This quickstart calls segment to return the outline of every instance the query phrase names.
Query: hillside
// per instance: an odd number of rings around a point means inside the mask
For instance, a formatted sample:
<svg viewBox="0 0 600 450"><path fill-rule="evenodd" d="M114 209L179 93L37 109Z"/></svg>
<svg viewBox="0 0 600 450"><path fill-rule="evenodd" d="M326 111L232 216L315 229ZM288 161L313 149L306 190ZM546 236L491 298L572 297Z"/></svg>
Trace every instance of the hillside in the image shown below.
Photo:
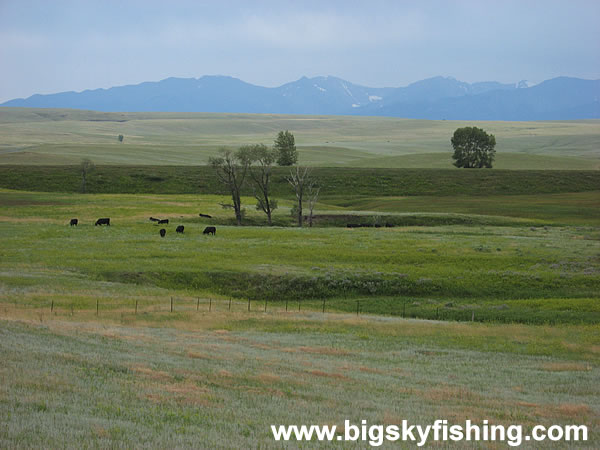
<svg viewBox="0 0 600 450"><path fill-rule="evenodd" d="M377 167L390 168L452 168L450 138L457 127L477 125L497 137L497 161L494 167L501 169L569 169L580 170L600 168L600 121L486 122L417 120L377 117L192 113L145 113L107 112L61 109L19 108L0 108L0 164L56 165L78 164L81 158L90 158L97 164L120 165L202 165L223 146L233 148L250 143L272 143L278 131L287 129L294 133L299 150L301 164L315 166ZM122 144L116 139L119 134L126 136Z"/></svg>
<svg viewBox="0 0 600 450"><path fill-rule="evenodd" d="M0 105L7 107L25 107L87 109L100 111L187 112L340 115L386 116L436 120L501 120L505 121L566 120L600 118L600 80L587 80L563 77L552 79L530 88L526 83L505 84L494 82L465 83L450 77L436 77L416 82L404 87L375 88L358 85L336 77L303 77L296 81L272 88L253 85L232 77L222 76L204 76L200 78L169 78L156 82L146 82L135 85L44 95L35 94L25 99L14 99Z"/></svg>

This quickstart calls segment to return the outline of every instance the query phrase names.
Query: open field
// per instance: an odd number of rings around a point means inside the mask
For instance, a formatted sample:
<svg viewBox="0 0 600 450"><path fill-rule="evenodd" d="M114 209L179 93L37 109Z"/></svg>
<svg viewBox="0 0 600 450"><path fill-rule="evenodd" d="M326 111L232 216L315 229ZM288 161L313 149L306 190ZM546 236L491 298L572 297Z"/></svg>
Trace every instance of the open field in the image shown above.
<svg viewBox="0 0 600 450"><path fill-rule="evenodd" d="M3 305L0 323L0 351L4 360L0 370L0 445L4 447L131 447L276 448L270 432L270 424L325 424L342 426L346 418L357 424L364 419L370 424L399 424L404 419L417 424L428 424L441 417L452 423L481 422L484 418L495 424L522 424L528 433L533 425L584 424L590 429L589 441L576 443L577 448L597 448L600 421L599 360L600 338L597 327L567 326L562 327L429 322L398 319L355 318L350 315L297 314L173 313L168 321L160 320L170 313L88 315L77 312L38 315ZM539 444L523 443L523 448L539 448ZM449 447L464 448L463 442Z"/></svg>
<svg viewBox="0 0 600 450"><path fill-rule="evenodd" d="M438 419L524 425L528 433L534 425L579 424L589 426L589 441L572 444L579 448L600 447L600 173L598 163L599 121L483 124L518 156L500 156L497 167L570 170L454 170L439 160L457 123L368 118L194 114L119 114L61 110L0 109L0 358L0 447L5 448L175 448L277 448L270 432L270 424L342 425L345 419L372 424L429 424ZM220 146L271 141L280 129L291 129L322 188L313 228L294 228L290 214L293 197L282 168L275 169L272 193L279 201L272 228L254 207L250 189L244 190L245 227L233 226L233 214L219 205L231 202L209 167L199 165ZM88 155L98 164L88 181L88 194L81 194L77 162ZM169 218L163 239L149 217ZM98 217L111 217L111 227L93 226ZM207 224L217 226L216 237L201 234ZM505 444L481 443L474 448L502 448ZM186 226L184 235L174 233L178 224ZM77 228L67 225L74 216L80 220ZM125 134L125 144L117 144L117 134ZM348 222L374 226L347 228ZM542 446L564 448L565 441Z"/></svg>
<svg viewBox="0 0 600 450"><path fill-rule="evenodd" d="M482 122L432 121L369 117L184 113L102 113L90 111L10 108L0 108L0 164L76 164L84 157L90 157L98 164L204 165L220 146L236 147L245 144L262 142L268 145L272 143L278 131L287 129L294 133L300 153L300 163L315 166L332 166L430 168L452 168L450 138L457 127L478 125L497 136L497 169L600 169L600 122L596 120L553 122ZM126 136L123 144L116 141L119 134Z"/></svg>
<svg viewBox="0 0 600 450"><path fill-rule="evenodd" d="M131 283L177 290L190 301L201 294L278 303L301 300L306 308L321 309L321 301L326 298L328 310L354 311L359 301L363 312L466 321L474 314L477 320L534 323L596 323L600 318L597 294L600 290L598 215L579 214L580 208L597 212L598 196L594 193L550 195L545 203L538 198L537 208L526 208L530 197L514 196L522 202L521 217L463 214L403 212L384 215L375 210L318 204L317 212L400 223L392 228L349 229L342 227L290 228L289 201L283 200L274 220L288 227L228 226L231 214L218 206L226 197L182 195L80 195L5 191L0 193L0 225L3 235L12 237L2 244L3 301L16 295L31 308L62 301L75 273L85 278L90 287L108 282ZM67 297L83 308L93 309L93 294L80 296L72 286ZM158 227L147 221L149 216L170 218L166 239L158 237ZM202 236L201 230L208 224L219 224L217 237ZM93 227L96 217L111 217L112 227ZM431 226L399 226L409 216ZM265 220L255 211L248 210L248 222L258 224ZM577 204L581 207L565 208L558 220L551 218L552 211L566 205ZM70 216L80 218L78 228L67 227ZM175 225L185 224L185 235L174 235ZM480 204L483 208L502 203L494 199ZM58 286L52 281L58 274L66 276ZM198 212L213 215L213 219L200 219ZM577 222L578 227L564 225Z"/></svg>

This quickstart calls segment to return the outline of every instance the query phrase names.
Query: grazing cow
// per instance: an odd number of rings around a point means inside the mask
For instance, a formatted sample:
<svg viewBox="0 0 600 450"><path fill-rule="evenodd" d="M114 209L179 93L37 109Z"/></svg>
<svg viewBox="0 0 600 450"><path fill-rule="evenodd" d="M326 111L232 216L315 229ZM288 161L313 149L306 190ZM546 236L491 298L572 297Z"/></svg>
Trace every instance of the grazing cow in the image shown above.
<svg viewBox="0 0 600 450"><path fill-rule="evenodd" d="M182 233L183 235L184 230L184 226L182 225L178 225L176 229L176 233Z"/></svg>
<svg viewBox="0 0 600 450"><path fill-rule="evenodd" d="M216 233L216 227L212 226L208 226L204 229L203 234L205 235L210 234L215 235Z"/></svg>
<svg viewBox="0 0 600 450"><path fill-rule="evenodd" d="M70 220L70 226L77 226L78 224L78 219L76 218L74 218Z"/></svg>
<svg viewBox="0 0 600 450"><path fill-rule="evenodd" d="M105 225L110 226L110 218L100 218L95 222L95 226L101 225Z"/></svg>
<svg viewBox="0 0 600 450"><path fill-rule="evenodd" d="M161 220L153 217L150 217L149 220L154 222L158 222Z"/></svg>
<svg viewBox="0 0 600 450"><path fill-rule="evenodd" d="M165 237L166 233L166 231L164 228L160 230L159 233L161 237Z"/></svg>
<svg viewBox="0 0 600 450"><path fill-rule="evenodd" d="M387 223L386 221L385 226L386 227L394 227L394 224L390 223Z"/></svg>
<svg viewBox="0 0 600 450"><path fill-rule="evenodd" d="M156 223L161 224L167 224L169 223L169 219L163 219L161 220L160 220Z"/></svg>
<svg viewBox="0 0 600 450"><path fill-rule="evenodd" d="M200 213L199 212L199 216L205 218L211 219L213 217L211 216L206 214Z"/></svg>

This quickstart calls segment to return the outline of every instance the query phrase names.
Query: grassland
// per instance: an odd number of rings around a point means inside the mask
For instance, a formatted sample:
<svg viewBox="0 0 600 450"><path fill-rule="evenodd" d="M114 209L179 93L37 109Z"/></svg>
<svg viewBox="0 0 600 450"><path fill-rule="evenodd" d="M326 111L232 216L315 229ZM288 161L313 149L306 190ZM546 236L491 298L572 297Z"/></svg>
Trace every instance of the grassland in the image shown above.
<svg viewBox="0 0 600 450"><path fill-rule="evenodd" d="M503 170L465 171L447 168L439 160L457 123L338 117L107 113L60 110L0 109L0 359L0 448L199 448L278 448L270 435L270 424L343 424L344 419L372 424L398 424L404 419L423 426L439 419L525 425L585 424L591 439L576 448L598 448L600 424L600 177L598 168L598 121L485 124L514 155L499 157L498 167L572 170ZM292 228L292 196L281 169L276 171L272 193L280 200L272 228L255 208L249 190L244 191L245 227L233 226L232 213L219 205L230 201L209 168L198 165L220 146L271 140L281 128L294 131L305 162L312 165L322 187L314 228ZM85 155L100 163L88 181L89 194L79 194L80 180L76 164ZM149 216L171 219L163 240ZM348 229L350 222L395 226ZM111 217L111 227L94 227L97 217ZM202 229L216 224L217 236L203 236ZM67 226L71 217L79 218L79 227ZM184 235L174 233L178 224L186 225ZM118 144L116 135L125 134L125 144Z"/></svg>
<svg viewBox="0 0 600 450"><path fill-rule="evenodd" d="M84 157L91 157L97 164L128 165L204 165L220 146L236 147L248 143L272 143L278 131L287 129L294 133L300 152L300 163L314 166L335 166L419 168L452 168L449 140L456 127L477 125L496 135L498 156L496 167L502 169L600 169L600 123L596 120L557 122L482 122L434 121L363 117L185 113L102 113L90 111L10 108L0 108L0 164L54 165L59 164L76 164ZM123 144L117 141L118 134L126 136Z"/></svg>
<svg viewBox="0 0 600 450"><path fill-rule="evenodd" d="M570 202L595 206L599 200L595 192L565 195L531 210L533 217L527 217L527 196L519 218L450 214L408 214L431 226L400 226L389 228L341 229L337 227L304 229L229 226L231 214L219 206L227 197L182 195L80 195L5 191L0 194L2 233L12 238L3 243L1 267L10 274L2 278L10 294L35 285L35 289L21 300L32 307L48 306L51 301L64 302L64 290L44 284L58 273L78 273L92 283L103 282L134 283L176 290L189 302L201 294L271 302L302 301L305 308L319 309L324 298L329 310L354 311L359 303L363 312L465 321L475 313L476 320L533 323L596 323L600 318L599 303L595 300L600 287L598 216L578 214L578 208L564 210L558 224L549 217L566 197ZM405 221L408 213L381 216L379 211L352 209L320 203L317 211L372 220ZM148 222L149 216L171 218L167 240L160 240L157 227ZM290 225L290 201L283 200L275 218L276 223ZM93 297L69 294L73 303L89 310L94 307ZM216 237L203 236L200 231L210 223L222 224ZM102 228L91 225L98 216L110 216L113 226ZM249 223L265 222L257 211L247 211ZM580 227L565 226L573 215L588 226ZM81 224L76 229L66 226L71 215L79 218ZM174 226L181 223L187 227L185 235L174 236ZM36 271L36 277L16 276L15 271ZM464 225L438 225L459 217ZM199 211L214 216L209 220L198 217ZM545 209L548 220L536 218Z"/></svg>

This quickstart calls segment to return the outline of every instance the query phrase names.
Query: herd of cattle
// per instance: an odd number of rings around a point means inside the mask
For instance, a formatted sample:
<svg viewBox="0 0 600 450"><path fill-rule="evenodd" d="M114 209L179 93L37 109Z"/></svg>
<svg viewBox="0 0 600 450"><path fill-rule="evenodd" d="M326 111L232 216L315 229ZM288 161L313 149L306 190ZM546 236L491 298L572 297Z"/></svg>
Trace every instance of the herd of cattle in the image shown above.
<svg viewBox="0 0 600 450"><path fill-rule="evenodd" d="M206 226L203 232L204 235L216 235L216 227L212 226ZM110 226L110 218L99 218L94 225L97 226L105 225ZM158 219L150 216L149 220L158 224L169 224L169 219ZM179 235L184 233L184 225L178 225L175 230ZM79 222L77 218L72 218L70 221L70 226L77 226ZM166 229L162 227L159 231L159 235L164 238L166 234ZM198 214L202 217L211 218L211 216L203 214Z"/></svg>

